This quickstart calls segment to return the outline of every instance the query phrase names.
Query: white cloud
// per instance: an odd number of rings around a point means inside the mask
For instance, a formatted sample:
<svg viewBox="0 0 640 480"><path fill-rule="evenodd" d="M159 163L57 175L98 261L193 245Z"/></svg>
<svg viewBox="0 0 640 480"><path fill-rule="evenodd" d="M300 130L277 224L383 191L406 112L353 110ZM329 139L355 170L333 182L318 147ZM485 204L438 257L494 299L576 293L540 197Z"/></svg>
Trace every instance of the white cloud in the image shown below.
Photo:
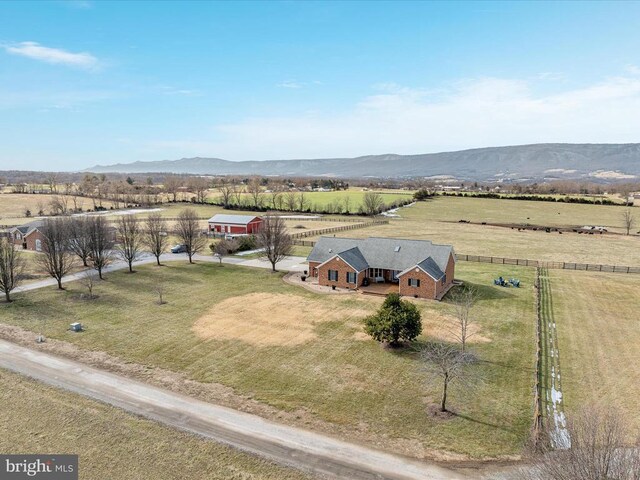
<svg viewBox="0 0 640 480"><path fill-rule="evenodd" d="M3 47L8 53L22 56L47 63L63 65L85 69L93 69L97 68L99 63L96 57L87 52L75 53L69 52L65 50L47 47L35 42L28 41L15 44L3 45Z"/></svg>
<svg viewBox="0 0 640 480"><path fill-rule="evenodd" d="M276 86L283 88L295 89L299 89L303 87L304 83L296 81L297 80L286 80L277 84Z"/></svg>
<svg viewBox="0 0 640 480"><path fill-rule="evenodd" d="M516 79L482 78L456 82L444 89L415 89L394 85L376 86L376 93L365 97L344 111L304 113L297 116L247 118L239 122L215 125L211 137L164 143L166 147L176 146L175 153L186 154L212 155L235 160L279 158L296 158L350 156L379 153L423 153L489 146L550 142L593 143L639 142L637 126L640 122L640 78L632 76L608 78L600 82L580 88L568 89L551 94L535 94L535 83Z"/></svg>

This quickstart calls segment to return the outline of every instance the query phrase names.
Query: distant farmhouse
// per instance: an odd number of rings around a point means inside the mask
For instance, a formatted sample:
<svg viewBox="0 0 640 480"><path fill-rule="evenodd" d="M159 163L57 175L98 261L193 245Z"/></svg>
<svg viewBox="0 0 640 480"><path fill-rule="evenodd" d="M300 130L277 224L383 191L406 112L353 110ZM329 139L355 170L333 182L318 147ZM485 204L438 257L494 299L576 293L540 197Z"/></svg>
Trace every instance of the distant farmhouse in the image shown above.
<svg viewBox="0 0 640 480"><path fill-rule="evenodd" d="M9 229L9 235L15 245L31 251L42 251L42 245L44 238L42 233L40 230L44 224L44 220L37 220Z"/></svg>
<svg viewBox="0 0 640 480"><path fill-rule="evenodd" d="M222 214L216 214L208 220L209 232L235 234L254 234L258 232L262 226L263 222L262 218L257 216Z"/></svg>
<svg viewBox="0 0 640 480"><path fill-rule="evenodd" d="M429 241L371 237L366 239L356 239L329 237L321 237L308 257L310 275L317 278L320 285L355 289L364 285L381 283L396 284L400 295L440 300L453 284L455 267L455 255L452 245L435 245Z"/></svg>

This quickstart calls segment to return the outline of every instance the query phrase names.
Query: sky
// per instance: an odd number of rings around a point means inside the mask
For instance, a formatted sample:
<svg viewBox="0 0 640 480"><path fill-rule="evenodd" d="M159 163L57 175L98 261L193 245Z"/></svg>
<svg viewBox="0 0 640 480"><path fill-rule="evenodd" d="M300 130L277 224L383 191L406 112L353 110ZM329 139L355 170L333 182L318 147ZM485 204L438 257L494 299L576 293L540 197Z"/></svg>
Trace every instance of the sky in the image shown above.
<svg viewBox="0 0 640 480"><path fill-rule="evenodd" d="M601 143L640 143L640 2L345 2L132 2L80 1L0 2L0 169L77 171L94 165L183 158L197 156L241 160L347 157L384 153L415 154L493 146L548 142Z"/></svg>

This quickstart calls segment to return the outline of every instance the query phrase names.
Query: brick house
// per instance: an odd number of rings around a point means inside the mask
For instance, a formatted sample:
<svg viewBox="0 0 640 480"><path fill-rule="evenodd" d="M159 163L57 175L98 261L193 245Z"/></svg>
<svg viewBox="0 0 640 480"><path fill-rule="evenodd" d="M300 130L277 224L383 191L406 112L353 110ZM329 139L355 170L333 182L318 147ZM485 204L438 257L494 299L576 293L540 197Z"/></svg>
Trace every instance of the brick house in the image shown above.
<svg viewBox="0 0 640 480"><path fill-rule="evenodd" d="M241 235L254 234L258 232L262 226L263 222L262 218L257 216L243 215L220 214L216 214L208 220L209 231L217 233L239 234Z"/></svg>
<svg viewBox="0 0 640 480"><path fill-rule="evenodd" d="M42 233L40 230L44 224L44 220L36 220L26 224L9 229L8 233L14 244L25 249L33 251L42 251L42 247L44 238Z"/></svg>
<svg viewBox="0 0 640 480"><path fill-rule="evenodd" d="M308 257L309 275L318 278L319 285L356 289L368 284L384 283L397 285L398 291L401 295L440 300L453 284L455 269L455 253L451 245L437 245L425 240L410 240L373 237L365 239L356 239L329 237L321 237Z"/></svg>

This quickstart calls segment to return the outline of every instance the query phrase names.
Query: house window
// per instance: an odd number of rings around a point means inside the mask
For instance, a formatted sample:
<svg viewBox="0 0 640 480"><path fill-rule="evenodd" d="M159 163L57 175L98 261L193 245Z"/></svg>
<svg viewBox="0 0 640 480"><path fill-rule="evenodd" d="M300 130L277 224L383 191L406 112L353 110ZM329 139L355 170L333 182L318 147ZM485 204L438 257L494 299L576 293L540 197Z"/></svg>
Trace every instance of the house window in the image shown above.
<svg viewBox="0 0 640 480"><path fill-rule="evenodd" d="M410 278L408 280L408 285L411 287L420 287L420 279Z"/></svg>
<svg viewBox="0 0 640 480"><path fill-rule="evenodd" d="M338 271L336 270L328 270L328 277L329 281L338 281Z"/></svg>
<svg viewBox="0 0 640 480"><path fill-rule="evenodd" d="M445 273L442 280L442 284L445 284L446 282L446 273Z"/></svg>
<svg viewBox="0 0 640 480"><path fill-rule="evenodd" d="M41 241L40 239L36 239L35 242L35 247L36 251L40 252L42 250L42 246Z"/></svg>
<svg viewBox="0 0 640 480"><path fill-rule="evenodd" d="M357 274L354 272L347 272L347 283L356 284L356 280Z"/></svg>
<svg viewBox="0 0 640 480"><path fill-rule="evenodd" d="M369 274L368 276L372 278L376 278L380 277L384 278L384 269L376 268L370 268L369 270Z"/></svg>

